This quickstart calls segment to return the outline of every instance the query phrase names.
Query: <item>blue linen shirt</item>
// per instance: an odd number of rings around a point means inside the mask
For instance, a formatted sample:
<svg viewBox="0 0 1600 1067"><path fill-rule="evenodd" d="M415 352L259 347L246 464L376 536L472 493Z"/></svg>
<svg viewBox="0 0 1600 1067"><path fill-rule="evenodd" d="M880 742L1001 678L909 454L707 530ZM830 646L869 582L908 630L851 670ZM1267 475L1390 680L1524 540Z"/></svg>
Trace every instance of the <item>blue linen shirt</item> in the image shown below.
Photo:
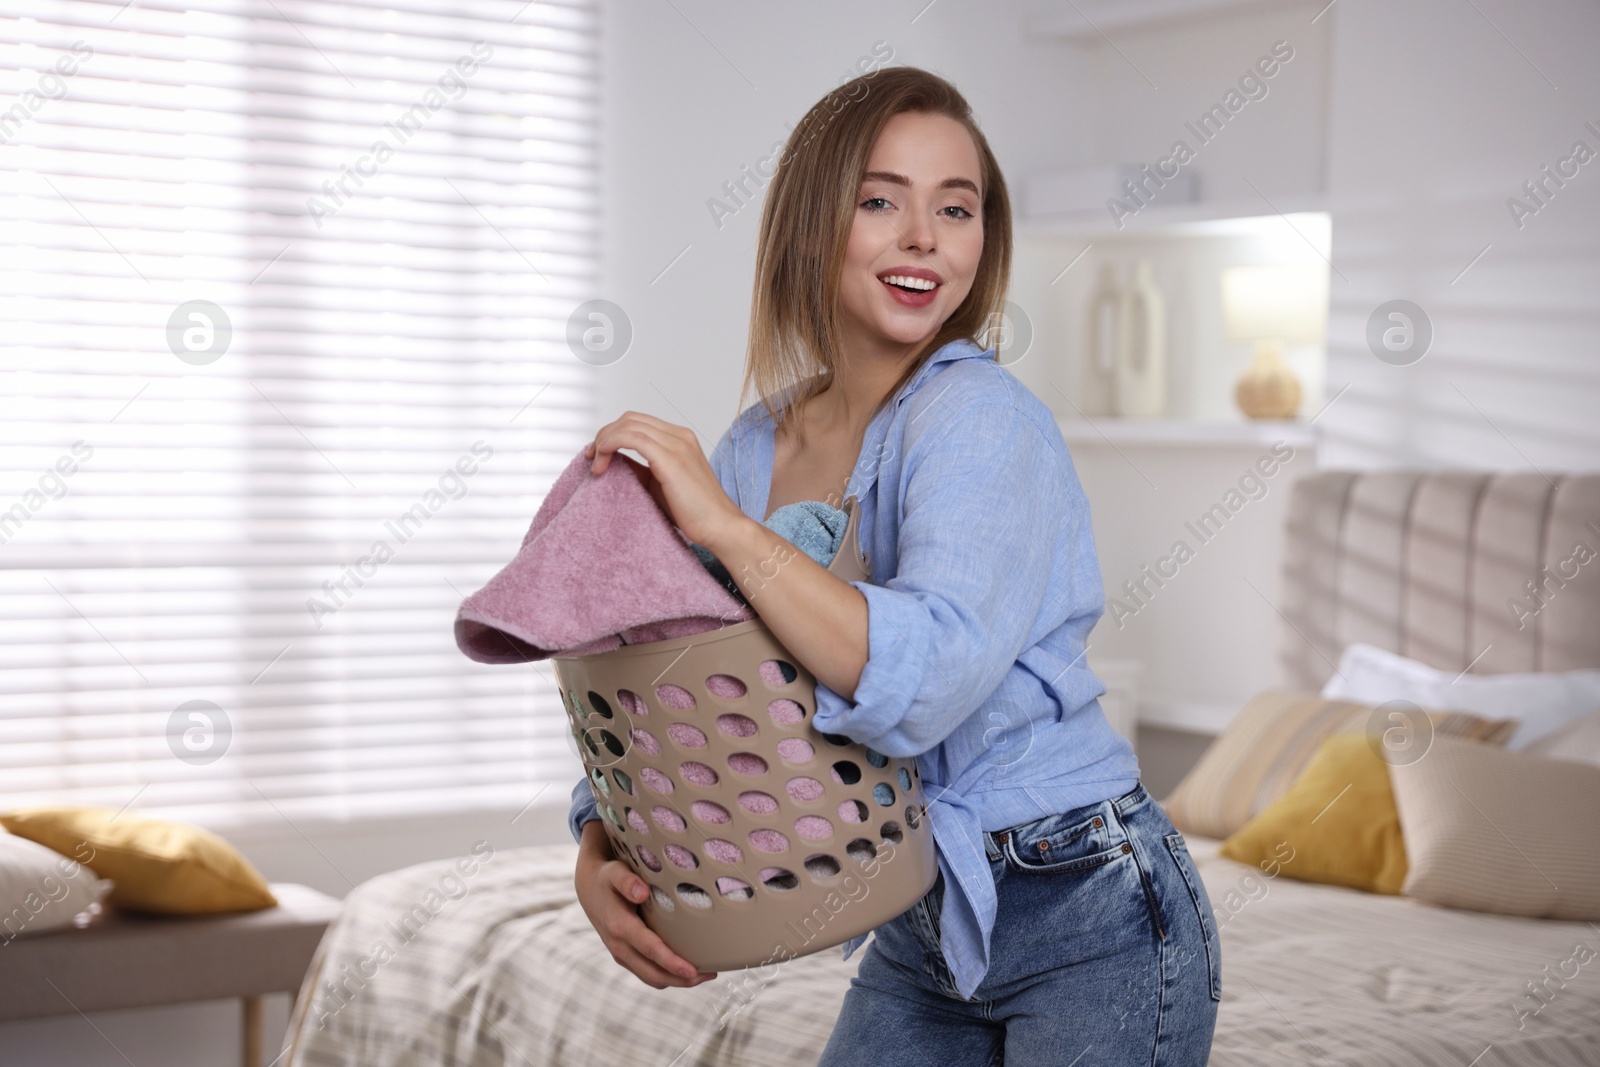
<svg viewBox="0 0 1600 1067"><path fill-rule="evenodd" d="M1097 699L1107 691L1085 662L1088 635L1104 610L1104 594L1086 499L1052 412L986 350L967 339L943 345L868 426L847 490L861 501L860 542L871 558L872 582L853 582L868 601L868 658L851 699L817 683L814 727L859 741L886 755L917 758L945 887L942 911L942 949L959 991L969 999L987 971L997 897L982 834L1121 795L1137 785L1139 772L1132 746L1108 724ZM745 409L719 440L710 461L726 492L758 523L766 516L774 460L774 424L759 401ZM574 786L568 826L578 841L584 821L598 817L592 789L585 778ZM842 945L846 960L867 938L864 934Z"/></svg>

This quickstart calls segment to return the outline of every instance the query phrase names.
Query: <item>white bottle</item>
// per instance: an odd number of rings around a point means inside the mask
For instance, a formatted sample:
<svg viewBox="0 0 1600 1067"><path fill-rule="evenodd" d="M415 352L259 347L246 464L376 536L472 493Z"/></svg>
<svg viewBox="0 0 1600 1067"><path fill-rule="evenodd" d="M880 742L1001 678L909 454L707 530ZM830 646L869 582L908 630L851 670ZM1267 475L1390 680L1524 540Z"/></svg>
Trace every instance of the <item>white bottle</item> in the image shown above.
<svg viewBox="0 0 1600 1067"><path fill-rule="evenodd" d="M1120 359L1122 339L1123 294L1118 283L1116 267L1106 262L1102 266L1097 290L1091 297L1088 312L1088 359L1085 374L1085 383L1091 412L1115 413L1117 369Z"/></svg>
<svg viewBox="0 0 1600 1067"><path fill-rule="evenodd" d="M1164 300L1155 284L1151 264L1145 259L1135 265L1130 286L1123 299L1123 322L1121 351L1116 373L1115 410L1118 415L1151 418L1162 417L1166 404L1166 322Z"/></svg>

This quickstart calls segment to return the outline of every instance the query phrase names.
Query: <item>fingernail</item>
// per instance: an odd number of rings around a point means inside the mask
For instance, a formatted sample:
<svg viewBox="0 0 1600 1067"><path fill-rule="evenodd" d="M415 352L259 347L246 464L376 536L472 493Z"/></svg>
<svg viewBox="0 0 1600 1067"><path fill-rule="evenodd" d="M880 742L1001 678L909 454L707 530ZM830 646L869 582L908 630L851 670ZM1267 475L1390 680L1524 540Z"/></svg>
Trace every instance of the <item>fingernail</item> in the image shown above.
<svg viewBox="0 0 1600 1067"><path fill-rule="evenodd" d="M679 971L685 978L694 978L697 973L693 967L686 966Z"/></svg>
<svg viewBox="0 0 1600 1067"><path fill-rule="evenodd" d="M634 899L642 901L647 895L647 891L645 887L641 885L637 885L632 891Z"/></svg>

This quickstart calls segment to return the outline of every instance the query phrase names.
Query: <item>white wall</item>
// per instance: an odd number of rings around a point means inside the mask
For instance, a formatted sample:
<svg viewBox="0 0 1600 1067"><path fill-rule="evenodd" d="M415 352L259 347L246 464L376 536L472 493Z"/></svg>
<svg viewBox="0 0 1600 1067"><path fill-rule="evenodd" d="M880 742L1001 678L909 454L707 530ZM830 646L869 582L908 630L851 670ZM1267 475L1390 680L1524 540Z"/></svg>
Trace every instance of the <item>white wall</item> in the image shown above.
<svg viewBox="0 0 1600 1067"><path fill-rule="evenodd" d="M1329 135L1334 275L1331 285L1329 393L1352 386L1324 417L1329 465L1575 469L1600 467L1600 158L1590 162L1519 231L1505 202L1580 139L1600 153L1600 136L1584 122L1600 127L1600 7L1583 0L1557 0L1530 6L1495 0L1464 6L1452 0L1391 4L1365 0L1337 3ZM1366 320L1377 305L1393 298L1411 299L1431 316L1436 333L1432 350L1413 366L1390 366L1373 357L1365 341Z"/></svg>

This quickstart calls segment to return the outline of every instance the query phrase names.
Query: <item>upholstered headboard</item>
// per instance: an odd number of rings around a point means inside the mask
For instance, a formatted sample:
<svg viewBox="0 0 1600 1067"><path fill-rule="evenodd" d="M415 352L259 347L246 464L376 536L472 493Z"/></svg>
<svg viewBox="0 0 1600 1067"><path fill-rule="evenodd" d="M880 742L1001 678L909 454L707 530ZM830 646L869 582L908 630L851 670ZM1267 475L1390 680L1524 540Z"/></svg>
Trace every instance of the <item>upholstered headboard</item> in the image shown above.
<svg viewBox="0 0 1600 1067"><path fill-rule="evenodd" d="M1566 670L1600 666L1600 473L1560 474L1398 470L1372 471L1322 470L1295 483L1287 520L1280 607L1284 620L1280 656L1287 686L1318 690L1331 675L1345 644L1363 641L1446 670L1492 673Z"/></svg>

